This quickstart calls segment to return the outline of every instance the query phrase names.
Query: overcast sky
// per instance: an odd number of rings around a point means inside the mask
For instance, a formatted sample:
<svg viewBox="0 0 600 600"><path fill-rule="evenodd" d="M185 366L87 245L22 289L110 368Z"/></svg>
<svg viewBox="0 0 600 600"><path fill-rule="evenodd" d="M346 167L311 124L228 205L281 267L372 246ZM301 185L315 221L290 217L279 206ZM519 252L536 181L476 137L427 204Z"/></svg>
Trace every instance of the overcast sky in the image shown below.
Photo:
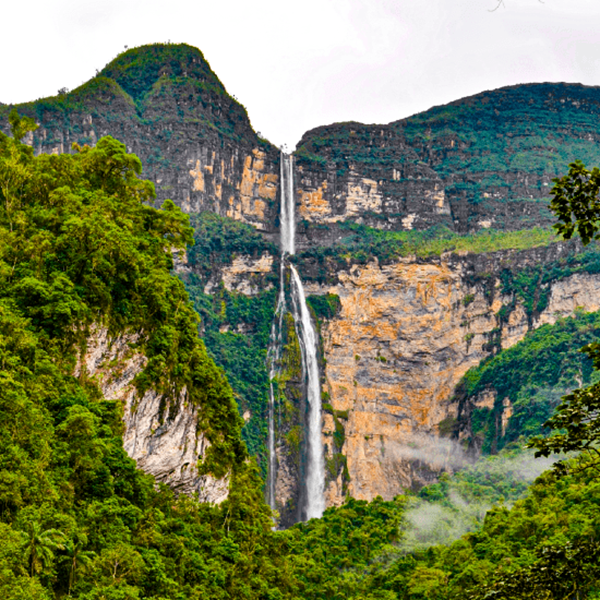
<svg viewBox="0 0 600 600"><path fill-rule="evenodd" d="M17 103L55 94L60 87L74 88L90 78L127 46L159 42L183 42L199 47L229 92L247 107L254 128L274 143L293 149L306 130L333 122L354 120L369 123L386 123L444 103L485 90L515 83L561 81L600 85L600 0L504 0L505 6L491 13L497 0L240 0L31 0L26 3L4 2L2 8L0 102Z"/></svg>

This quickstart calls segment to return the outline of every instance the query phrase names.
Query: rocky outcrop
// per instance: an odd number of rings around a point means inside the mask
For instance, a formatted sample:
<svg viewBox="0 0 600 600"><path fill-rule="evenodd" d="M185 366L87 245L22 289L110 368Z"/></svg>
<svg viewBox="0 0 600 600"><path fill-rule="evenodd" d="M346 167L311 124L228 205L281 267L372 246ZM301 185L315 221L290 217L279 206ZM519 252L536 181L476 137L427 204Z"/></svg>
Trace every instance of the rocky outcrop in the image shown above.
<svg viewBox="0 0 600 600"><path fill-rule="evenodd" d="M248 255L243 255L235 257L230 265L225 265L210 278L204 289L205 294L211 294L219 285L221 281L225 288L231 292L238 292L250 296L271 289L273 285L266 281L266 277L274 271L274 256L265 252L260 258L256 259Z"/></svg>
<svg viewBox="0 0 600 600"><path fill-rule="evenodd" d="M578 307L589 312L600 309L600 274L576 274L550 283L546 308L537 315L528 315L515 294L505 294L499 277L500 266L510 261L523 267L535 263L545 254L546 261L567 251L562 244L554 248L483 256L442 255L439 259L424 261L407 258L388 265L380 265L375 261L339 272L335 284L306 286L312 294L334 293L340 298L340 309L337 315L322 325L325 366L324 389L335 414L343 414L344 442L340 452L346 457L349 480L346 493L360 499L371 499L378 495L390 499L407 489L434 481L443 469L450 470L462 465L466 458L460 446L448 437L453 430L458 407L453 398L455 387L466 372L499 348L506 348L523 338L528 330L570 314ZM334 458L332 439L336 433L334 420L328 414L324 420L324 439L330 460ZM330 482L327 493L329 504L339 504L345 497L339 478ZM470 277L474 269L489 276L477 282ZM510 407L506 406L505 420L509 418Z"/></svg>
<svg viewBox="0 0 600 600"><path fill-rule="evenodd" d="M134 378L144 367L146 359L135 347L138 335L133 334L110 337L106 328L97 327L87 341L85 352L80 358L75 371L76 376L85 375L95 380L106 399L115 399L123 402L124 448L130 457L135 460L139 468L152 475L159 481L169 485L178 492L197 493L201 500L218 503L227 498L229 487L228 478L217 480L210 476L198 474L197 464L202 458L208 446L208 442L197 426L197 408L186 404L184 391L177 405L163 406L161 396L151 389L140 397L134 385Z"/></svg>

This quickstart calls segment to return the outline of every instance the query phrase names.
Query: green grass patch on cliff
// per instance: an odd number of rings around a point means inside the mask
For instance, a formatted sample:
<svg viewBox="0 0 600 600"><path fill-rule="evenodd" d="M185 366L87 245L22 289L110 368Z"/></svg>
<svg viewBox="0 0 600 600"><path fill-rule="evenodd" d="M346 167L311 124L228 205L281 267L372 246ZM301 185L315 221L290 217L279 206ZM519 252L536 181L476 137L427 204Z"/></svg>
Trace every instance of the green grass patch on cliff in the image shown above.
<svg viewBox="0 0 600 600"><path fill-rule="evenodd" d="M484 230L470 235L460 235L443 226L436 226L424 231L385 231L367 226L345 221L340 225L346 234L337 246L325 247L316 247L299 253L295 260L300 264L305 263L306 267L303 271L305 277L325 281L334 273L353 264L365 264L375 259L382 263L388 263L399 258L413 257L424 258L439 256L446 252L476 254L506 250L523 250L545 246L560 240L552 230L538 227L531 229L515 231ZM315 262L318 268L314 269Z"/></svg>
<svg viewBox="0 0 600 600"><path fill-rule="evenodd" d="M384 231L353 223L347 223L343 226L350 232L349 247L355 246L358 253L370 251L372 255L381 260L385 260L413 255L419 257L438 256L446 252L465 252L476 253L493 252L510 249L521 250L547 245L559 239L552 230L537 227L532 229L506 232L489 229L467 235L460 235L443 226L435 227L425 231L404 231L400 232Z"/></svg>

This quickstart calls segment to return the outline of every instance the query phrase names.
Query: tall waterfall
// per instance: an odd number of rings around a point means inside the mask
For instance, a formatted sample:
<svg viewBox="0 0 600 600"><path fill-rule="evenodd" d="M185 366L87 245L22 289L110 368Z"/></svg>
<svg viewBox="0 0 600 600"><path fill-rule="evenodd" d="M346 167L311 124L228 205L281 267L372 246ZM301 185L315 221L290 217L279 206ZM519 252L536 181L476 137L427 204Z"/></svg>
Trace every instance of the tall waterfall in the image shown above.
<svg viewBox="0 0 600 600"><path fill-rule="evenodd" d="M275 429L275 393L273 380L278 373L278 367L281 356L283 324L283 319L285 312L285 291L284 287L285 277L285 272L282 252L282 258L280 270L280 290L275 315L271 330L267 358L269 370L269 379L270 383L268 413L268 454L269 458L268 467L267 490L267 501L272 510L276 509L275 494L276 470Z"/></svg>
<svg viewBox="0 0 600 600"><path fill-rule="evenodd" d="M300 344L302 361L302 374L307 394L308 414L305 491L305 504L302 516L307 519L321 517L325 508L324 495L324 482L325 478L323 446L321 436L321 405L320 382L318 363L318 339L309 312L302 283L296 269L290 264L291 274L290 280L292 303L291 310ZM275 444L275 393L272 379L277 376L281 353L284 315L287 309L285 294L286 257L295 253L295 234L293 178L293 164L291 156L281 152L281 194L280 227L281 247L280 290L275 317L271 332L268 354L269 376L271 380L268 415L268 440L269 462L267 489L267 500L271 508L275 508L276 457Z"/></svg>
<svg viewBox="0 0 600 600"><path fill-rule="evenodd" d="M291 281L292 285L293 315L300 342L302 360L303 374L306 384L308 408L308 448L306 466L306 498L305 513L306 519L322 517L324 509L324 477L325 479L321 421L321 395L317 353L318 347L318 340L309 312L302 284L294 265L290 265L292 276Z"/></svg>

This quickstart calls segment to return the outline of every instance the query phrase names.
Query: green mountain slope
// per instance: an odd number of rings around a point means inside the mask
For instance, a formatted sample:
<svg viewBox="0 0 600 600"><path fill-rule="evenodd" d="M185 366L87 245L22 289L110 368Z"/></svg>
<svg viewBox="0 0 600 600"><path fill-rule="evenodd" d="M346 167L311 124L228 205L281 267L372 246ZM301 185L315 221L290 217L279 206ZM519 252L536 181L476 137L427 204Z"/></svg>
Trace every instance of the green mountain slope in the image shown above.
<svg viewBox="0 0 600 600"><path fill-rule="evenodd" d="M219 210L224 213L231 208L231 202L241 200L240 183L243 178L247 157L256 158L254 151L270 153L268 169L278 160L278 151L253 131L245 108L228 93L198 49L184 44L154 44L128 50L119 55L92 79L71 92L63 90L56 96L18 105L19 112L34 119L40 126L38 130L29 134L25 141L38 153L69 153L73 143L94 145L102 136L110 135L122 142L142 160L144 176L156 184L157 206L168 198L187 211ZM8 133L8 116L13 106L1 105L0 110L0 130ZM263 220L267 229L269 220L274 221L276 212L267 207ZM222 200L221 209L215 209L215 196ZM259 199L259 192L250 192Z"/></svg>
<svg viewBox="0 0 600 600"><path fill-rule="evenodd" d="M172 251L192 241L187 218L169 201L159 211L149 206L154 186L139 179L140 161L112 138L102 138L94 149L85 148L72 155L34 157L30 148L0 134L0 540L0 588L5 598L233 598L285 587L278 572L279 553L257 478L240 437L240 421L231 389L197 335L198 320L181 282L171 274ZM72 375L92 329L100 323L114 336L133 331L137 333L136 349L147 357L134 381L139 394L150 387L158 391L171 412L179 400L196 406L201 430L209 442L198 468L217 477L231 476L230 495L219 507L174 494L137 469L123 449L123 407L119 401L107 401L85 369L77 376ZM31 124L14 119L19 138Z"/></svg>

